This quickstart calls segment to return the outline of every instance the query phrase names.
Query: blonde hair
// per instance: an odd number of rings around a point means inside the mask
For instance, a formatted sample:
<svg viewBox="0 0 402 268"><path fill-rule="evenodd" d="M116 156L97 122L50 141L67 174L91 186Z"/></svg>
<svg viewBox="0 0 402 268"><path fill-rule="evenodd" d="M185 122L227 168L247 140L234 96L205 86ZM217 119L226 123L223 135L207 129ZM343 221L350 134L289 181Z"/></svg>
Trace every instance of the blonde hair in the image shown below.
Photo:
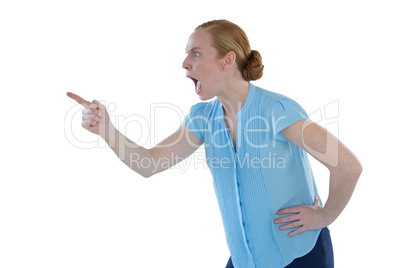
<svg viewBox="0 0 402 268"><path fill-rule="evenodd" d="M227 20L212 20L198 26L195 30L200 29L206 29L212 38L213 46L218 50L218 56L223 57L229 52L232 51L236 54L236 64L243 77L246 81L257 80L263 76L263 70L264 66L262 63L262 58L259 52L255 50L251 50L248 38L244 31L237 25Z"/></svg>

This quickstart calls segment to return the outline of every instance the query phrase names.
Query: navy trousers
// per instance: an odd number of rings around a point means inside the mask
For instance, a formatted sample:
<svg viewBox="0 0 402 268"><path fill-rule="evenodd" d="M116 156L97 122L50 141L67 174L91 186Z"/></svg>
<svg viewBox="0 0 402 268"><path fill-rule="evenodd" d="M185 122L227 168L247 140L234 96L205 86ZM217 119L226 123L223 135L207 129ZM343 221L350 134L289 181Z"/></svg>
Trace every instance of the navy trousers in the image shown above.
<svg viewBox="0 0 402 268"><path fill-rule="evenodd" d="M294 261L284 268L334 268L334 261L332 243L328 228L323 228L320 233L315 246L308 254L299 258L294 259ZM234 268L234 267L230 258L225 268Z"/></svg>

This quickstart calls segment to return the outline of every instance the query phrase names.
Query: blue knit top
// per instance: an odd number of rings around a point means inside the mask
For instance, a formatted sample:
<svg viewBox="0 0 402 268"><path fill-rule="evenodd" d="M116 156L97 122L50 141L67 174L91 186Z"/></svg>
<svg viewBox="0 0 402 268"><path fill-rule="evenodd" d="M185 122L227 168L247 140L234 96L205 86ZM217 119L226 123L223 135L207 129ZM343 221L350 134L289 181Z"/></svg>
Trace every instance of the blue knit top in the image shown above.
<svg viewBox="0 0 402 268"><path fill-rule="evenodd" d="M235 150L224 119L223 107L218 99L208 102L200 102L191 107L183 123L191 132L204 142L206 157L206 162L212 174L214 187L225 231L227 244L231 254L233 265L237 268L268 268L283 267L312 250L317 240L320 230L309 230L292 237L287 236L291 229L281 231L278 224L273 224L273 220L280 217L275 213L280 209L293 206L314 205L314 196L318 194L308 157L305 151L285 138L280 131L299 120L309 118L303 108L293 100L282 95L255 86L249 82L249 91L244 105L236 115L237 121L236 150Z"/></svg>

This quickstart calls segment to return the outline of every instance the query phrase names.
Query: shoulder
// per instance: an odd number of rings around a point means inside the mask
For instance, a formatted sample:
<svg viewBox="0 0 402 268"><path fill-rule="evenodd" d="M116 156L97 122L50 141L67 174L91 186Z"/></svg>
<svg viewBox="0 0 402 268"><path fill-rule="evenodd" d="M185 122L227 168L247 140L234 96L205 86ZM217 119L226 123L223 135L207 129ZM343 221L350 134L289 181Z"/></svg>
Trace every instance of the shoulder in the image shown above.
<svg viewBox="0 0 402 268"><path fill-rule="evenodd" d="M273 91L267 90L263 88L256 86L255 87L256 98L261 97L265 98L270 99L273 101L277 101L284 98L286 98L288 97L284 95Z"/></svg>
<svg viewBox="0 0 402 268"><path fill-rule="evenodd" d="M293 99L283 94L281 94L277 92L267 90L260 87L254 86L255 88L255 97L254 95L255 100L257 100L262 104L260 107L268 108L269 107L273 110L271 111L280 110L285 110L288 106L294 107L299 110L299 109L303 110L303 109L299 103Z"/></svg>
<svg viewBox="0 0 402 268"><path fill-rule="evenodd" d="M209 103L206 102L200 102L195 104L190 107L190 113L195 114L203 113L207 104Z"/></svg>
<svg viewBox="0 0 402 268"><path fill-rule="evenodd" d="M269 99L275 102L288 101L296 101L286 95L273 91L267 90L260 87L255 86L256 97L260 97Z"/></svg>
<svg viewBox="0 0 402 268"><path fill-rule="evenodd" d="M199 102L195 104L190 107L190 110L186 116L186 118L201 119L204 121L209 121L214 115L216 111L217 107L217 100L218 99L207 102Z"/></svg>
<svg viewBox="0 0 402 268"><path fill-rule="evenodd" d="M195 104L190 107L189 116L200 116L208 118L213 114L213 112L217 105L217 100L218 99L207 102L199 102Z"/></svg>
<svg viewBox="0 0 402 268"><path fill-rule="evenodd" d="M211 126L210 122L214 114L214 109L216 105L216 101L211 101L209 102L200 102L192 105L189 112L185 117L184 121L182 123L185 127L191 131L197 137L201 140L205 139L206 130Z"/></svg>

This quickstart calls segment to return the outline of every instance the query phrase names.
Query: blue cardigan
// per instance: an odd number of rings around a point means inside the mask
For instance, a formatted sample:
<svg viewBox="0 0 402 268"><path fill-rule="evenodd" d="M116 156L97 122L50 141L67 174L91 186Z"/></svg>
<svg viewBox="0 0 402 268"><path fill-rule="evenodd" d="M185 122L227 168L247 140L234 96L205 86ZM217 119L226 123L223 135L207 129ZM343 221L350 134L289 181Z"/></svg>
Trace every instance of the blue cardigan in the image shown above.
<svg viewBox="0 0 402 268"><path fill-rule="evenodd" d="M307 114L299 104L285 96L262 89L249 83L249 91L244 105L236 115L237 121L236 150L235 150L223 116L223 107L218 99L208 102L201 102L192 106L183 123L191 132L204 142L207 164L213 177L213 183L221 214L227 242L234 266L241 268L260 268L283 267L312 250L321 230L312 230L303 232L290 238L287 234L294 229L281 231L278 224L272 223L277 217L276 212L280 209L293 206L314 205L314 196L318 194L308 157L306 152L285 138L280 131L299 120L308 118Z"/></svg>

